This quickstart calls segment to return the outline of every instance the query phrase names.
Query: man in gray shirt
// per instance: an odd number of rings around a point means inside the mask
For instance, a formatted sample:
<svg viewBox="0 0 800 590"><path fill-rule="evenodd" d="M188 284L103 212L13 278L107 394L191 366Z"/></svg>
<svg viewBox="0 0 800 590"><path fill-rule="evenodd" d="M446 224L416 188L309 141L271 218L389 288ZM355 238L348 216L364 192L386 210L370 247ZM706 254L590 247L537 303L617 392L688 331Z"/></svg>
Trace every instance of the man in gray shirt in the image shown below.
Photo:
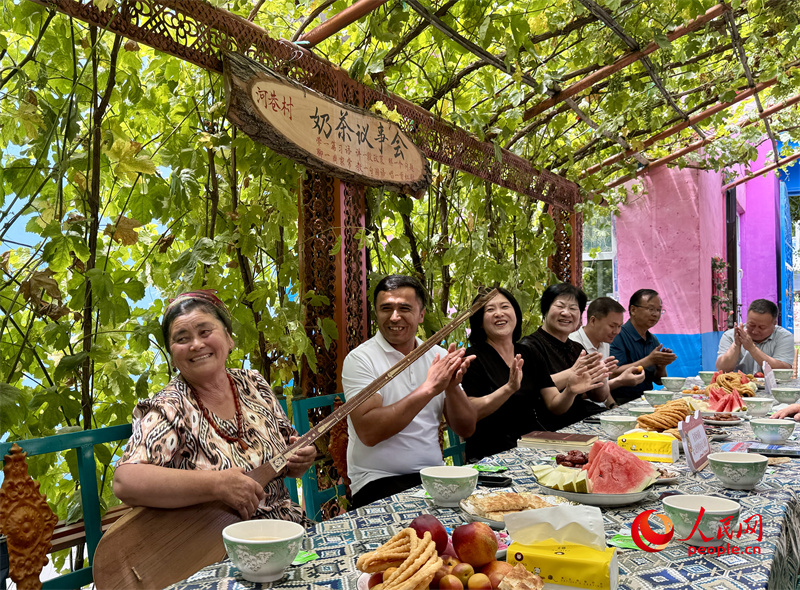
<svg viewBox="0 0 800 590"><path fill-rule="evenodd" d="M745 326L737 325L723 334L719 346L716 368L726 372L740 370L745 373L754 373L762 370L763 363L768 362L771 368L792 368L794 357L794 338L792 333L777 324L778 308L776 304L766 299L757 299L749 306Z"/></svg>

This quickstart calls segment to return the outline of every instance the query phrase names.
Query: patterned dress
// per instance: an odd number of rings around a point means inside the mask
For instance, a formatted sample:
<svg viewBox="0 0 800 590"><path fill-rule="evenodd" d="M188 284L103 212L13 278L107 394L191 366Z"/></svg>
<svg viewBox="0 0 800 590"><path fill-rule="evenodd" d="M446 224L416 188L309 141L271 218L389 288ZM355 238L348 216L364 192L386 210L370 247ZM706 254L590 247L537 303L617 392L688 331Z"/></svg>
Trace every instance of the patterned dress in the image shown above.
<svg viewBox="0 0 800 590"><path fill-rule="evenodd" d="M224 470L234 467L241 467L249 471L263 464L286 448L290 437L297 434L266 381L257 371L229 369L228 373L235 382L241 404L244 439L250 447L244 451L237 442L231 443L220 437L204 418L202 412L183 377L178 376L153 398L141 400L133 411L132 435L117 466L130 463L143 463L178 469ZM254 518L266 518L290 520L306 526L310 524L299 506L291 502L282 478L277 478L265 485L266 498L260 504ZM224 420L217 418L217 423L228 435L237 436L236 419Z"/></svg>

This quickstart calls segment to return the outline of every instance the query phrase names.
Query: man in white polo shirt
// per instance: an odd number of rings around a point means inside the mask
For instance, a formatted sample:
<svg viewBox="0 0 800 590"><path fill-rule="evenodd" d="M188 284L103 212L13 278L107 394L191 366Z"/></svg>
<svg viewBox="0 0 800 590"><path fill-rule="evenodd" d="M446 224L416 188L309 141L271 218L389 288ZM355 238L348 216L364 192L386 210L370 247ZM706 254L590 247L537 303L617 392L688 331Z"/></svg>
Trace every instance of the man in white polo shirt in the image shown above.
<svg viewBox="0 0 800 590"><path fill-rule="evenodd" d="M444 464L438 438L438 429L442 415L456 433L465 438L473 435L477 413L459 384L471 358L464 358L464 350L451 345L449 350L435 346L349 415L347 461L354 509L420 484L419 469ZM419 281L409 276L389 275L376 286L373 297L379 331L375 336L349 353L344 361L342 377L345 397L350 399L423 342L416 337L418 326L424 319L427 294Z"/></svg>
<svg viewBox="0 0 800 590"><path fill-rule="evenodd" d="M716 368L726 372L740 370L746 373L754 373L762 370L763 362L768 362L771 368L792 368L794 357L794 337L792 333L777 324L778 308L776 304L766 299L756 299L749 305L745 326L737 325L724 333L719 344Z"/></svg>
<svg viewBox="0 0 800 590"><path fill-rule="evenodd" d="M609 297L598 297L590 303L587 312L587 323L576 331L570 334L569 338L581 344L588 353L599 352L603 359L608 359L610 355L610 344L620 331L624 321L624 307L615 300ZM614 389L625 386L636 386L644 380L645 375L644 371L639 371L637 366L631 366L616 377L609 380L609 388L613 393ZM607 405L611 406L615 405L614 399L607 400Z"/></svg>

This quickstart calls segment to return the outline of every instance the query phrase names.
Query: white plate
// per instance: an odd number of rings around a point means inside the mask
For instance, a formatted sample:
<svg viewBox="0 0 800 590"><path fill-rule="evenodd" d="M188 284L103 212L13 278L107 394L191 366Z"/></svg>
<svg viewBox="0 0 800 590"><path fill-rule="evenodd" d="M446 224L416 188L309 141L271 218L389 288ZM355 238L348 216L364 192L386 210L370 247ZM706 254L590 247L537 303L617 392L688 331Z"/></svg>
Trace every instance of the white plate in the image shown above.
<svg viewBox="0 0 800 590"><path fill-rule="evenodd" d="M741 424L745 421L740 418L733 420L726 421L720 420L713 420L708 418L704 418L704 423L709 425L718 426L733 426Z"/></svg>
<svg viewBox="0 0 800 590"><path fill-rule="evenodd" d="M538 484L542 490L549 494L560 496L568 500L582 504L601 507L606 507L621 506L636 503L646 498L651 493L651 487L641 492L622 494L611 494L581 493L564 491L546 487Z"/></svg>
<svg viewBox="0 0 800 590"><path fill-rule="evenodd" d="M502 530L506 527L505 522L486 518L480 515L470 500L473 496L481 496L495 494L499 492L478 492L460 502L459 506L467 515L471 520L485 523L495 530ZM554 505L567 504L571 504L571 502L563 497L539 494L534 494L540 497L544 501Z"/></svg>
<svg viewBox="0 0 800 590"><path fill-rule="evenodd" d="M739 410L731 412L718 412L708 410L710 411L700 411L701 417L706 418L712 416L716 414L726 414L739 415L744 418L747 414L746 411Z"/></svg>

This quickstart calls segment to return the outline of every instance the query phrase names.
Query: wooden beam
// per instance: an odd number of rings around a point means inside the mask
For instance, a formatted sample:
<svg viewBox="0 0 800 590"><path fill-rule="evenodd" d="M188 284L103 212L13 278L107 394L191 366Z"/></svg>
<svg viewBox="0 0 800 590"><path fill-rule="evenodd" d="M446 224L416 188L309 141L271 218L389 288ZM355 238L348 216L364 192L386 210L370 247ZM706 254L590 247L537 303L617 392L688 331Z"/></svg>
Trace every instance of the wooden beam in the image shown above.
<svg viewBox="0 0 800 590"><path fill-rule="evenodd" d="M640 51L640 46L607 11L592 0L579 0L591 13L607 26L634 52ZM684 121L688 120L688 116L677 104L664 85L649 57L643 54L639 60L652 81L664 98L666 102ZM693 130L697 133L700 138L706 138L703 132L697 125L692 125ZM730 14L729 11L726 16Z"/></svg>
<svg viewBox="0 0 800 590"><path fill-rule="evenodd" d="M584 90L622 69L659 49L659 45L653 41L643 49L625 54L619 58L614 63L600 69L542 102L527 110L522 119L527 120ZM667 34L667 39L671 42L702 27L731 8L726 4L722 3L711 8L703 15L695 19Z"/></svg>
<svg viewBox="0 0 800 590"><path fill-rule="evenodd" d="M718 137L710 136L683 148L667 156L651 162L648 166L641 168L630 174L624 176L607 185L604 190L609 190L627 182L640 176L646 172L650 172L654 169L665 165L714 141Z"/></svg>
<svg viewBox="0 0 800 590"><path fill-rule="evenodd" d="M739 59L750 88L755 87L755 81L747 61L747 56L745 52L733 14L729 12L724 15L729 27L731 40ZM763 118L767 134L772 146L776 163L780 158L779 151L775 137L770 127L768 119ZM763 113L764 109L759 98L758 93L755 93L754 98L759 113Z"/></svg>
<svg viewBox="0 0 800 590"><path fill-rule="evenodd" d="M723 186L721 190L723 193L728 190L757 177L782 167L800 158L800 152L788 157L787 157L746 176L728 184Z"/></svg>
<svg viewBox="0 0 800 590"><path fill-rule="evenodd" d="M510 76L514 76L516 71L506 65L502 59L490 53L464 37L436 16L430 13L416 0L403 0L410 6L423 18L450 39L491 65ZM601 126L594 121L571 99L567 98L565 101L581 120L606 137L615 141L627 150L632 149L629 143L622 137L601 129ZM521 81L533 88L538 90L540 85L527 74L521 73ZM650 162L645 157L637 154L636 159L645 166Z"/></svg>
<svg viewBox="0 0 800 590"><path fill-rule="evenodd" d="M644 173L667 164L681 157L697 150L720 138L715 135L693 143L669 155L652 162L647 167L639 169L633 173L624 176L607 185L604 190L609 190L640 176ZM792 98L784 101L767 109L760 113L757 119L751 120L742 125L742 128L752 125L758 120L766 120L769 116L794 105L800 103L800 93Z"/></svg>
<svg viewBox="0 0 800 590"><path fill-rule="evenodd" d="M301 36L298 42L303 44L307 48L312 47L340 31L354 22L360 19L374 10L387 2L387 0L358 0L351 5L319 25L307 33Z"/></svg>
<svg viewBox="0 0 800 590"><path fill-rule="evenodd" d="M679 123L645 140L642 147L644 149L685 129L691 124L700 122L752 96L757 92L774 85L777 81L777 77L760 83L754 87L743 91L730 101L722 102L691 117L686 121ZM635 150L629 150L610 157L600 163L588 168L581 174L581 178L591 175L632 155ZM787 72L800 65L800 59L787 65Z"/></svg>

